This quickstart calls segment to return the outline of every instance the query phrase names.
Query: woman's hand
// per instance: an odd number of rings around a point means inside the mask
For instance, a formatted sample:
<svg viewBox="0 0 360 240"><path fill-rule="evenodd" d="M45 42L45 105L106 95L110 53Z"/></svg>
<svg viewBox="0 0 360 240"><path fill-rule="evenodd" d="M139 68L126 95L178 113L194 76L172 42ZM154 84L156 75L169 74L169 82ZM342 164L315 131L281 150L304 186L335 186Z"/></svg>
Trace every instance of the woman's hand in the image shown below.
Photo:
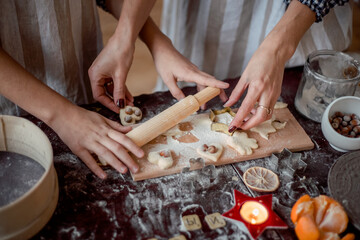
<svg viewBox="0 0 360 240"><path fill-rule="evenodd" d="M115 0L106 0L106 5L115 18L119 19L115 32L110 39L106 46L95 60L89 70L89 74L94 98L108 108L117 113L119 113L119 108L123 108L126 105L133 105L133 98L126 86L125 83L133 58L135 47L135 42L140 30L146 21L155 2L155 0L149 0L145 1L139 0L125 0L121 1ZM106 91L105 84L111 83L112 81L113 93Z"/></svg>
<svg viewBox="0 0 360 240"><path fill-rule="evenodd" d="M133 60L133 56L135 48L133 42L128 43L126 44L127 41L122 41L114 36L110 39L108 43L95 60L89 70L89 75L94 99L113 111L119 114L119 108L122 108L126 105L132 105L134 99L128 90L125 84L126 78ZM107 84L112 84L113 93L107 88Z"/></svg>
<svg viewBox="0 0 360 240"><path fill-rule="evenodd" d="M207 86L215 87L221 89L228 88L230 84L214 79L216 78L206 73L201 71L193 64L176 50L171 44L164 44L163 48L161 52L154 55L154 60L156 68L159 74L165 83L168 87L172 95L178 100L184 98L185 96L181 89L177 85L177 81L193 82L198 85L198 91L202 90ZM223 102L227 101L227 97L223 89L220 97Z"/></svg>
<svg viewBox="0 0 360 240"><path fill-rule="evenodd" d="M89 167L92 172L102 179L106 178L106 173L98 165L92 154L95 154L121 173L126 173L128 168L134 173L138 172L139 167L131 157L128 152L133 153L136 157L140 158L144 156L144 151L128 138L125 134L126 133L131 130L131 127L125 127L116 122L110 120L94 112L88 111L77 106L73 106L65 112L67 115L58 116L49 124L57 133L64 142L71 150L75 154Z"/></svg>
<svg viewBox="0 0 360 240"><path fill-rule="evenodd" d="M140 33L140 37L148 47L153 57L156 68L159 74L169 89L172 94L178 101L186 96L177 85L177 81L193 82L198 85L198 91L206 86L209 86L224 89L229 87L230 84L217 80L212 76L199 70L196 66L178 52L173 46L169 38L166 37L158 28L150 17L146 22ZM223 90L219 97L225 102L227 98Z"/></svg>
<svg viewBox="0 0 360 240"><path fill-rule="evenodd" d="M231 132L235 130L236 128L249 129L257 125L266 120L270 119L272 114L273 108L281 92L281 88L283 77L285 62L280 61L277 55L273 50L265 47L266 46L261 46L255 53L249 62L240 79L236 86L232 92L228 101L224 106L232 106L239 100L247 88L248 91L235 117L230 125L229 130ZM254 109L257 102L259 107ZM251 112L255 114L251 116Z"/></svg>
<svg viewBox="0 0 360 240"><path fill-rule="evenodd" d="M239 81L225 106L231 106L237 102L246 89L248 90L246 96L239 109L229 128L229 132L234 132L236 128L249 129L268 119L270 119L277 99L280 95L284 69L287 60L289 60L294 53L301 38L310 27L315 20L315 13L310 10L310 8L298 1L292 1L283 16L274 28L268 35L251 58ZM253 109L258 101L258 108ZM251 116L251 111L255 114Z"/></svg>

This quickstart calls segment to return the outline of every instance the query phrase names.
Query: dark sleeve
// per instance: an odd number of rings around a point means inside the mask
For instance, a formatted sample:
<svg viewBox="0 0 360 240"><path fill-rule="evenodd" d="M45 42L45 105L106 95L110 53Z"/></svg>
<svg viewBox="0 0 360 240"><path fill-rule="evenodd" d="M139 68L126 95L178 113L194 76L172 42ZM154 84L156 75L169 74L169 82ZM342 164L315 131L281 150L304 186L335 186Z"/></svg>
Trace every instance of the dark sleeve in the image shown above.
<svg viewBox="0 0 360 240"><path fill-rule="evenodd" d="M316 13L316 22L321 22L323 17L329 13L330 9L337 5L341 6L348 2L350 0L297 0L301 3L309 7L312 11ZM284 2L288 5L290 4L291 0L284 0Z"/></svg>
<svg viewBox="0 0 360 240"><path fill-rule="evenodd" d="M101 7L104 11L109 12L109 11L106 6L106 0L96 0L96 2L97 6Z"/></svg>

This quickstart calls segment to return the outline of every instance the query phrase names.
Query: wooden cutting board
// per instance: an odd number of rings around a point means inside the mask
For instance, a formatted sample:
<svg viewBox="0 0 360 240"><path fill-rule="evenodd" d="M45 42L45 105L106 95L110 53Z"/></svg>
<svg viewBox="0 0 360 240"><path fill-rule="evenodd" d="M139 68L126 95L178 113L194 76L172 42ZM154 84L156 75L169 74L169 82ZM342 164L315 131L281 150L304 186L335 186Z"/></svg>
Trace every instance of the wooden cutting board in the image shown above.
<svg viewBox="0 0 360 240"><path fill-rule="evenodd" d="M145 153L145 157L140 159L133 157L138 163L140 167L140 171L136 174L132 174L132 179L136 181L179 173L185 168L192 170L202 168L203 164L190 164L190 158L196 159L200 157L196 151L196 148L204 144L219 143L225 148L217 162L206 159L204 159L204 165L220 165L233 163L253 159L263 158L269 156L273 153L278 153L282 151L286 148L293 152L313 149L314 144L306 133L287 108L273 110L276 119L282 122L287 121L285 128L278 130L274 133L270 133L268 141L255 132L247 131L248 136L257 140L259 147L253 151L252 155L241 155L225 143L230 136L223 133L215 132L210 130L211 122L209 118L209 114L197 114L189 116L175 127L142 147ZM149 152L154 151L164 150L166 149L170 150L174 161L173 166L167 169L163 170L148 161L147 156Z"/></svg>

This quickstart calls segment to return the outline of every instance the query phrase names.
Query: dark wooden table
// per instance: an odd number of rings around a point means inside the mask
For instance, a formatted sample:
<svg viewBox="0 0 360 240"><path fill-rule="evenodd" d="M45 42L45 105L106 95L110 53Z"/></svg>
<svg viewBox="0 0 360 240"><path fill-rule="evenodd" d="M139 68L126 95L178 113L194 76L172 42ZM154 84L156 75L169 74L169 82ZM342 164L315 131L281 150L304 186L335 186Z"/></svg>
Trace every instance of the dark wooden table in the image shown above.
<svg viewBox="0 0 360 240"><path fill-rule="evenodd" d="M58 204L53 216L48 223L33 239L147 239L151 238L168 239L181 234L188 239L250 239L243 229L228 221L225 227L214 230L210 229L204 219L206 215L218 212L222 214L233 207L233 188L250 196L259 196L259 193L249 190L242 181L242 173L251 166L266 166L279 174L281 183L280 187L273 195L273 209L290 227L286 230L266 230L259 239L296 239L290 217L291 207L300 196L307 193L314 197L320 194L329 194L327 182L328 172L335 160L343 154L332 149L324 138L319 124L307 119L299 114L294 107L294 99L302 72L302 68L286 69L280 100L289 104L289 109L316 145L313 150L296 153L292 153L285 150L268 158L248 161L216 167L207 167L201 170L137 182L134 182L129 174L121 175L109 166L104 168L109 177L105 180L101 180L94 176L86 166L76 157L50 128L37 119L31 116L25 117L40 127L48 135L54 150L54 161L59 181L60 194ZM135 105L143 109L144 121L176 103L169 92L163 92L135 97ZM182 223L182 216L197 214L202 224L202 229L194 231L187 231ZM108 118L118 121L118 116L99 104L91 104L83 107L97 112ZM222 104L217 97L208 103L208 108L221 108ZM354 232L359 236L359 232L350 223L347 232ZM195 88L184 88L185 94L195 94ZM236 79L227 80L231 85L228 95L236 83Z"/></svg>

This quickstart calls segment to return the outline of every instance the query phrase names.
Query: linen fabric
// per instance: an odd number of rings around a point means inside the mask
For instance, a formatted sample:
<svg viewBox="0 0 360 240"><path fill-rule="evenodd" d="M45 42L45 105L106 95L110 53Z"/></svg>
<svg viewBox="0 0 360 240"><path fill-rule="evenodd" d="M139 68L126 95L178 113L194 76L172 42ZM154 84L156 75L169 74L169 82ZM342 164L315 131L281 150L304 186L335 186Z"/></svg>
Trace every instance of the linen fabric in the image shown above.
<svg viewBox="0 0 360 240"><path fill-rule="evenodd" d="M249 0L164 0L161 29L172 41L176 49L202 70L220 79L235 78L241 75L250 59L267 35L275 26L286 11L287 3L279 0ZM286 67L291 67L303 65L309 53L321 49L331 49L341 51L347 48L351 44L352 30L352 6L347 2L344 6L335 6L319 23L314 23L301 40L293 57L287 62ZM154 91L165 91L169 89L159 77ZM178 82L179 87L195 84Z"/></svg>
<svg viewBox="0 0 360 240"><path fill-rule="evenodd" d="M99 23L98 14L95 1L83 0L72 1L70 0L56 0L52 1L44 0L29 1L17 0L0 0L0 41L1 47L30 73L56 91L77 105L92 102L93 100L90 83L87 71L102 48L102 37ZM17 106L0 95L0 114L21 115L25 113Z"/></svg>

